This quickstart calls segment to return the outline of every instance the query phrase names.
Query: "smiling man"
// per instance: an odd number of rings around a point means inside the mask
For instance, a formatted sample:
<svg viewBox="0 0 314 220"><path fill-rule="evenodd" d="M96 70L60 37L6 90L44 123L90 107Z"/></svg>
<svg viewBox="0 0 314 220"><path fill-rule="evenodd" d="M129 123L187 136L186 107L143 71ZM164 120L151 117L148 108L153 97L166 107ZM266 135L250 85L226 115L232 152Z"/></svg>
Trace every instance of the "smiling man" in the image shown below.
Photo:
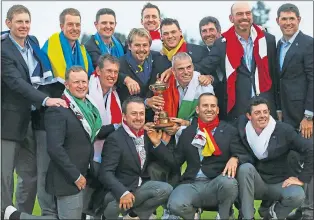
<svg viewBox="0 0 314 220"><path fill-rule="evenodd" d="M221 35L221 27L219 22L216 17L208 16L202 19L199 24L199 29L201 37L205 45L209 52L213 45L215 40L219 38Z"/></svg>
<svg viewBox="0 0 314 220"><path fill-rule="evenodd" d="M143 8L141 14L141 23L146 30L150 33L152 40L151 50L158 51L159 53L162 49L162 44L160 30L160 22L161 24L160 12L159 8L157 6L150 3L147 3Z"/></svg>
<svg viewBox="0 0 314 220"><path fill-rule="evenodd" d="M291 125L278 121L274 120L270 113L269 105L267 100L261 97L253 97L250 102L246 115L239 118L238 129L243 146L247 151L247 155L246 162L239 166L237 177L239 184L239 198L241 206L240 211L243 219L253 219L254 215L254 199L274 201L263 218L265 219L285 219L291 211L301 205L305 197L304 190L302 187L305 183L309 183L313 174L313 147L311 141L300 136ZM287 167L287 162L288 155L291 150L299 152L304 159L304 169L296 176L291 175L290 171Z"/></svg>
<svg viewBox="0 0 314 220"><path fill-rule="evenodd" d="M97 30L96 34L91 36L91 37L85 44L86 49L91 57L93 64L94 68L96 68L98 59L101 55L105 54L109 54L114 56L118 58L124 55L124 49L122 44L119 39L115 38L114 35L115 29L117 24L115 12L111 9L107 8L102 8L97 12L96 16L96 20L94 24Z"/></svg>
<svg viewBox="0 0 314 220"><path fill-rule="evenodd" d="M76 65L82 66L90 76L94 70L91 59L84 46L80 44L78 40L80 36L81 32L81 17L80 12L76 9L72 8L68 8L63 10L59 17L61 32L53 34L45 43L42 49L48 56L50 60L55 77L57 78L59 82L64 83L66 70L70 68L71 66ZM61 85L60 90L60 95L64 88Z"/></svg>

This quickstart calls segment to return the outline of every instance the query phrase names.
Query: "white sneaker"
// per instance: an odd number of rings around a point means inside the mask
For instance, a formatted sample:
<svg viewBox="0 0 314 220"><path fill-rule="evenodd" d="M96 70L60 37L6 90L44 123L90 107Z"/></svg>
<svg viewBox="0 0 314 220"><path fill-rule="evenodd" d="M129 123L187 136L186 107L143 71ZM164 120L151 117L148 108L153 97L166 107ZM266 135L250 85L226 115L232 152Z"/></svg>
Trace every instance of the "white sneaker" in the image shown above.
<svg viewBox="0 0 314 220"><path fill-rule="evenodd" d="M5 209L4 216L4 220L9 220L9 218L12 214L13 213L18 210L14 207L10 205L11 206L9 206Z"/></svg>
<svg viewBox="0 0 314 220"><path fill-rule="evenodd" d="M202 209L200 208L198 208L197 211L194 216L194 220L200 220L201 218Z"/></svg>
<svg viewBox="0 0 314 220"><path fill-rule="evenodd" d="M149 218L149 220L153 220L157 219L157 214L156 216L153 212Z"/></svg>
<svg viewBox="0 0 314 220"><path fill-rule="evenodd" d="M137 216L138 217L132 217L128 215L130 214L128 214L124 216L123 219L130 220L139 220L141 219Z"/></svg>

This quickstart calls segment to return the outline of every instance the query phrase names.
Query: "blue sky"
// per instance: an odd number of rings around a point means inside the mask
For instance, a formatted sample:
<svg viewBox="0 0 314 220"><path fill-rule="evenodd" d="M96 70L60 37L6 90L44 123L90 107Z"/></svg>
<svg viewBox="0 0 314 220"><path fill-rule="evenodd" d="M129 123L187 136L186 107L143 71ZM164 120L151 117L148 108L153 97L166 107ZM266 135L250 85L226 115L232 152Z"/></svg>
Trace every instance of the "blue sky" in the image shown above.
<svg viewBox="0 0 314 220"><path fill-rule="evenodd" d="M59 15L64 8L73 7L79 10L82 16L82 31L91 34L95 32L95 28L93 23L95 19L95 15L98 9L107 7L115 11L117 18L117 23L116 31L126 34L134 27L141 27L140 21L141 17L140 15L142 7L147 1L6 1L2 1L1 17L2 19L2 30L6 30L5 21L7 11L13 4L22 4L28 7L32 15L32 19L31 34L37 36L42 47L46 39L55 32L60 31L59 23L58 19ZM152 3L157 5L165 16L178 19L183 32L187 33L189 37L192 37L198 41L200 40L198 25L199 21L204 17L210 15L215 17L221 22L222 31L227 30L231 25L228 18L230 12L230 8L234 1L152 1ZM300 30L313 37L313 1L289 1L296 4L299 8L302 20L301 19ZM276 36L277 40L281 37L281 32L276 22L276 11L285 1L265 1L266 6L270 8L269 20L266 24L270 32ZM251 1L250 4L254 5L256 1Z"/></svg>

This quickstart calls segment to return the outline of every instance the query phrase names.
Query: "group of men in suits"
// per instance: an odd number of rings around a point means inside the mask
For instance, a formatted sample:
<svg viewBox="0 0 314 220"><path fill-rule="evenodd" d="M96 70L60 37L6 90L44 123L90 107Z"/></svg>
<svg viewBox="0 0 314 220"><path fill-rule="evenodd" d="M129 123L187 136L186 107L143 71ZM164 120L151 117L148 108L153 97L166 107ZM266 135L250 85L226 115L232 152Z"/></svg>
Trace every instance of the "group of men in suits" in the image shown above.
<svg viewBox="0 0 314 220"><path fill-rule="evenodd" d="M266 210L262 215L266 218L285 218L294 208L299 207L294 215L295 218L311 218L313 214L313 174L309 157L312 153L313 133L313 53L313 39L299 31L300 16L298 8L291 4L283 4L277 11L277 22L284 36L276 45L275 37L254 24L251 9L247 3L240 2L232 5L230 19L234 26L222 34L218 20L212 17L205 17L199 24L200 33L206 47L185 43L178 20L168 18L161 20L158 7L148 2L141 11L143 28L134 28L130 31L125 47L113 36L116 23L115 12L110 9L100 9L96 15L95 26L97 31L84 46L77 42L81 32L81 16L76 9L65 9L60 16L61 32L51 36L40 51L36 37L28 35L31 21L29 9L19 5L9 8L6 23L11 31L2 38L2 128L2 165L2 209L7 219L32 218L31 214L37 192L43 218L80 218L83 211L83 192L87 184L86 179L99 176L95 184L105 192L101 209L105 218L117 218L121 208L129 211L123 213L128 218L149 218L159 205L164 205L170 214L188 218L199 217L198 208L218 205L218 218L229 218L231 206L239 193L238 206L241 218L250 219L254 216L253 199L262 199ZM153 121L155 113L169 105L171 96L158 97L148 90L157 78L170 83L172 71L175 77L173 91L178 95L177 112L170 118L175 125L161 133L154 130L150 123L144 126L145 121ZM183 117L179 107L192 86L193 76L197 76L198 85L206 87L213 85L216 97L207 93L196 98L198 104L193 106L199 118ZM190 184L179 185L172 193L168 174L172 172L178 177L183 161L187 161L187 170L184 175ZM295 162L298 179L289 173L283 173L290 150L302 154ZM218 200L209 205L204 196L212 193L207 187L216 182L220 187L216 191ZM216 122L218 117L237 127L241 138L230 137L234 142L219 138L220 133L237 134L236 129L222 121ZM16 210L12 205L14 167L18 175ZM159 164L168 165L167 178L152 174L164 172L162 168L150 166L153 157ZM213 152L203 155L204 141L212 144ZM189 193L190 188L195 189L187 199L181 198L182 190ZM275 122L277 118L299 130L300 136L285 123ZM219 173L235 177L238 165L237 179L228 180ZM254 193L254 184L264 185L263 189ZM277 138L281 147L271 146ZM268 148L261 153L261 146L263 142ZM174 136L180 136L183 129L183 136L176 142ZM129 97L136 94L144 100ZM305 184L305 196L302 188L296 187ZM197 140L197 132L204 137ZM185 149L199 149L192 153ZM125 164L128 160L134 167ZM273 196L264 196L271 191ZM278 171L272 170L275 166L279 167ZM278 159L285 164L275 163ZM76 205L71 208L64 204ZM252 132L243 134L243 130ZM81 151L73 147L80 146ZM244 113L249 120L243 118Z"/></svg>

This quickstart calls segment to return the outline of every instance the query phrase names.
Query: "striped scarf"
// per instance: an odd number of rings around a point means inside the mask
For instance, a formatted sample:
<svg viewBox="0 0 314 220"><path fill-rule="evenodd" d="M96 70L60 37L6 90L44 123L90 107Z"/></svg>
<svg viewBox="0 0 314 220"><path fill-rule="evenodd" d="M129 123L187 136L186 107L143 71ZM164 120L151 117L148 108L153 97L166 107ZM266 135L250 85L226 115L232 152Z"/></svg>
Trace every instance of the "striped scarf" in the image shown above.
<svg viewBox="0 0 314 220"><path fill-rule="evenodd" d="M244 54L244 50L235 33L235 27L233 26L226 32L221 35L225 38L226 44L226 57L225 61L227 84L227 92L228 96L227 109L229 113L234 106L236 101L236 91L235 84L237 77L237 69L241 64L241 60ZM268 66L267 47L267 43L263 32L257 25L253 24L251 28L251 36L254 44L253 51L253 55L257 66L255 74L255 79L256 95L258 95L262 92L266 92L271 88L272 82L269 72Z"/></svg>

